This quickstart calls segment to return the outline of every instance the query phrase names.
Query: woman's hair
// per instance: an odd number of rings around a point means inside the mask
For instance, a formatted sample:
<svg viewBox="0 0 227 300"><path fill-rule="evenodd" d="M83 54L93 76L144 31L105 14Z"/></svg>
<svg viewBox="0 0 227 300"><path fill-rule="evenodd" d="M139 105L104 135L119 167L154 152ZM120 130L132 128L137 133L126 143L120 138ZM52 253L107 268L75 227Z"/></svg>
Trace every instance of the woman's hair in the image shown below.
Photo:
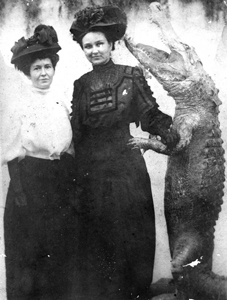
<svg viewBox="0 0 227 300"><path fill-rule="evenodd" d="M15 68L22 72L27 76L30 76L30 69L32 64L38 59L44 59L48 58L51 60L54 70L56 66L58 61L59 61L59 55L54 53L46 52L39 52L41 53L35 52L37 53L32 54L20 59L16 64L15 62Z"/></svg>
<svg viewBox="0 0 227 300"><path fill-rule="evenodd" d="M82 49L83 49L83 47L82 40L85 35L90 32L100 32L104 34L106 38L109 43L112 43L112 50L115 50L115 44L116 38L115 40L114 35L112 31L107 29L104 29L104 28L100 26L101 27L96 27L89 29L89 31L79 37L77 42L78 42Z"/></svg>

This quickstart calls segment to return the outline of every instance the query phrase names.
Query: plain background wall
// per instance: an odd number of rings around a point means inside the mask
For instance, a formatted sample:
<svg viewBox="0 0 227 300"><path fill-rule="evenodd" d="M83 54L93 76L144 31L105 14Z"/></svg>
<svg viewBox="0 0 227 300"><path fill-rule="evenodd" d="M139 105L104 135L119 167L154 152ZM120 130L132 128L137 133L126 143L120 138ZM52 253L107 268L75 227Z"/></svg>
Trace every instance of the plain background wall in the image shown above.
<svg viewBox="0 0 227 300"><path fill-rule="evenodd" d="M187 43L195 48L203 63L205 69L213 78L220 91L219 95L222 102L220 109L220 118L225 150L227 150L227 120L225 116L227 112L227 89L225 72L227 64L227 31L223 21L216 22L205 19L202 6L198 4L183 6L179 4L177 0L169 0L171 22L176 32L183 42ZM24 76L15 71L10 63L11 55L10 49L19 38L25 35L28 23L20 3L12 8L9 0L6 13L7 17L0 29L0 79L1 143L4 144L4 135L8 134L5 122L8 108L13 105L18 105L15 99L16 94L26 98L25 81ZM54 26L58 34L59 42L62 47L60 54L60 61L57 67L54 82L55 87L64 89L70 103L73 85L73 81L86 72L91 68L78 45L72 41L69 30L74 16L68 17L63 9L61 18L58 17L59 0L46 1L42 0L41 11L38 21L29 23L30 30L29 35L33 32L35 26L41 23ZM151 180L156 214L157 232L156 258L155 260L154 281L162 277L170 276L170 259L163 208L164 179L166 168L166 157L148 150L144 155ZM127 32L139 42L152 45L162 49L166 49L159 36L159 31L155 25L149 23L147 9L142 6L139 11L131 10L128 14L129 23ZM215 237L215 245L213 270L220 275L227 275L227 191L225 187L224 202L216 228ZM3 166L0 172L0 192L1 196L0 209L0 299L5 300L4 240L3 235L3 216L5 201L9 178L7 168ZM160 106L161 111L174 115L174 102L163 90L153 77L148 81ZM116 49L113 54L113 60L117 63L136 65L136 61L122 43L116 44ZM138 136L148 136L132 125L132 134Z"/></svg>

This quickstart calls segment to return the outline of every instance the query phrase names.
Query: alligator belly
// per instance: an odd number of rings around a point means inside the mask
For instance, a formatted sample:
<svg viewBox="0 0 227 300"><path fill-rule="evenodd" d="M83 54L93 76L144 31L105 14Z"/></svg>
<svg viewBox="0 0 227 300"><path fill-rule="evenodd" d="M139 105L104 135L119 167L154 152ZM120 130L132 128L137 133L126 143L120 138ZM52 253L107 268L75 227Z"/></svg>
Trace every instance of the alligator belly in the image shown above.
<svg viewBox="0 0 227 300"><path fill-rule="evenodd" d="M172 155L169 159L165 181L165 212L168 226L171 231L178 231L180 227L185 229L190 227L198 230L202 226L205 230L204 226L208 228L217 220L222 201L225 176L224 159L224 150L222 147L222 141L220 137L220 129L213 128L204 135L204 131L199 132L195 132L192 140L188 148L184 151L180 153Z"/></svg>

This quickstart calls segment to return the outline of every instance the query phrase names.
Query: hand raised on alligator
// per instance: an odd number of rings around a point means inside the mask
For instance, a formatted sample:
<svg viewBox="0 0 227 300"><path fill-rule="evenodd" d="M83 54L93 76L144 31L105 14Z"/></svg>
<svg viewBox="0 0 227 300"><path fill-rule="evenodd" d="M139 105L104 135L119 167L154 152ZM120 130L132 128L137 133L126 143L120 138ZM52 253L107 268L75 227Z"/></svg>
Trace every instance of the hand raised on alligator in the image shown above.
<svg viewBox="0 0 227 300"><path fill-rule="evenodd" d="M176 146L174 150L173 148L173 153L179 152L187 148L187 147L190 143L191 140L191 136L188 136L184 138L181 138L178 144Z"/></svg>
<svg viewBox="0 0 227 300"><path fill-rule="evenodd" d="M177 116L174 123L174 128L177 128L180 138L179 142L174 150L174 154L176 152L179 152L187 148L190 143L191 143L193 132L197 127L200 121L200 117L199 114L195 113L191 113L190 115L183 114L182 116Z"/></svg>
<svg viewBox="0 0 227 300"><path fill-rule="evenodd" d="M167 146L168 150L172 151L176 146L177 144L180 140L180 136L177 132L176 130L171 129L169 130L164 130L161 132L160 133L161 141Z"/></svg>

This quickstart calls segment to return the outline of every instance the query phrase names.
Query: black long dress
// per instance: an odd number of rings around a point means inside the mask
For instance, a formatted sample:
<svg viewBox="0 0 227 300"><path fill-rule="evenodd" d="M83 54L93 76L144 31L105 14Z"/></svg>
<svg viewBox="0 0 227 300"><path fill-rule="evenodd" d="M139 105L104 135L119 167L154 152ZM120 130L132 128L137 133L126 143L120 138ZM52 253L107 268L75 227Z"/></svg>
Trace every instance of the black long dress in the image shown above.
<svg viewBox="0 0 227 300"><path fill-rule="evenodd" d="M134 122L138 123L147 112L158 107L150 89L140 69L128 66L116 65L111 60L104 66L95 66L93 70L75 81L72 105L72 117L71 121L73 130L77 171L77 182L78 190L74 205L76 213L74 240L72 244L74 254L72 282L72 299L119 300L133 299L139 296L146 295L152 280L155 246L155 220L152 195L149 176L147 172L145 162L139 150L131 149L127 144L130 138L129 123Z"/></svg>
<svg viewBox="0 0 227 300"><path fill-rule="evenodd" d="M71 229L72 211L70 201L70 196L73 191L73 186L74 158L70 155L66 153L62 155L60 160L49 160L36 158L27 156L19 162L19 167L22 186L27 198L27 206L17 206L15 200L15 195L11 182L8 191L4 216L4 222L6 277L7 300L68 300L68 279L69 248Z"/></svg>

